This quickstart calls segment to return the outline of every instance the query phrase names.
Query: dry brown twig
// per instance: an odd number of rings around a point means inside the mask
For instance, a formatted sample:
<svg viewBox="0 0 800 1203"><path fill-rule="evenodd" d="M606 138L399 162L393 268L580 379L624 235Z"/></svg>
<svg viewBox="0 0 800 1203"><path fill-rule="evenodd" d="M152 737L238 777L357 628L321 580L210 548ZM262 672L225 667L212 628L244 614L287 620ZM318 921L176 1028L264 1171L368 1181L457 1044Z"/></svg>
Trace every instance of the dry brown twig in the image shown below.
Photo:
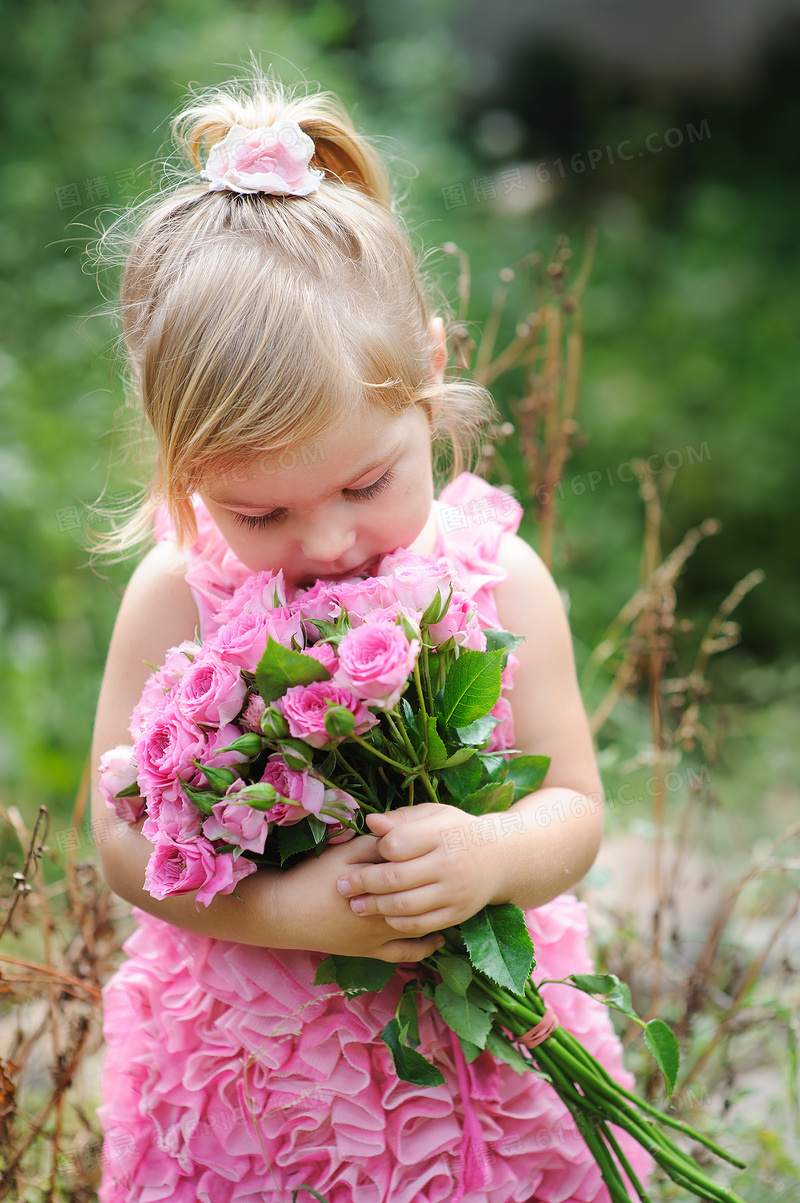
<svg viewBox="0 0 800 1203"><path fill-rule="evenodd" d="M120 947L107 890L93 860L76 861L72 855L62 858L41 842L50 820L45 807L41 807L32 831L28 831L18 811L0 806L0 813L19 840L24 855L20 869L11 875L14 894L1 900L5 913L0 932L5 941L0 978L4 1001L5 1057L0 1057L0 1198L13 1191L19 1197L35 1185L46 1199L69 1197L77 1202L93 1197L100 1180L96 1156L83 1164L72 1164L74 1151L82 1141L99 1150L103 1138L96 1123L88 1119L73 1093L75 1078L88 1052L101 1046L101 987L113 970L112 957ZM49 1086L35 1086L22 1086L36 1048L47 1053ZM46 858L63 872L66 889L49 887L43 881L40 862ZM42 962L9 952L13 937L41 947ZM76 799L72 823L80 823L88 792L88 773L84 773ZM45 1005L38 1022L23 1030L30 1007L40 1001Z"/></svg>
<svg viewBox="0 0 800 1203"><path fill-rule="evenodd" d="M677 1033L689 1039L695 1014L717 999L727 1007L715 1034L683 1073L683 1083L691 1082L737 1025L736 1017L749 1010L746 999L777 939L796 913L797 899L792 897L765 944L742 971L738 986L729 997L713 985L727 971L721 941L732 919L744 884L765 872L765 862L751 865L724 897L696 966L675 963L672 949L663 947L664 917L674 895L678 872L688 847L689 816L706 819L713 806L722 806L713 789L691 786L675 838L667 828L665 774L699 745L709 769L718 762L727 724L725 711L715 704L708 672L711 657L737 644L741 627L729 617L749 591L765 579L761 569L753 569L730 590L701 636L691 669L678 675L669 667L679 661L675 634L693 631L693 624L677 614L677 582L687 562L702 540L720 532L720 522L710 517L688 532L665 557L661 551L664 508L675 470L663 469L659 489L647 461L633 460L645 516L639 584L590 655L579 680L586 698L602 672L611 676L590 715L591 732L597 738L624 697L646 700L650 721L650 743L637 758L652 768L655 785L653 795L655 903L649 940L642 947L650 989L647 1019L670 1010ZM501 272L479 347L468 338L469 264L464 253L451 245L444 250L459 256L459 323L453 348L459 368L467 371L488 387L495 387L504 376L516 381L522 371L523 385L508 403L514 422L499 422L488 431L489 443L477 471L508 489L512 475L502 453L503 444L515 433L523 468L528 511L536 519L540 556L552 572L555 531L558 527L557 490L566 459L584 441L575 420L582 349L581 301L591 267L595 236L590 232L583 264L573 287L569 288L570 251L561 238L549 263L535 253ZM507 308L511 286L528 272L534 274L533 305L524 302L514 335L497 351L502 325L514 326ZM619 952L624 964L639 938L625 915L620 918L629 934L628 946ZM666 850L676 851L669 876L663 871ZM623 1036L626 1045L640 1030L632 1026ZM646 1086L651 1095L658 1076L654 1070ZM661 987L663 970L671 980L665 993ZM607 966L625 978L621 963ZM676 927L672 944L682 944Z"/></svg>

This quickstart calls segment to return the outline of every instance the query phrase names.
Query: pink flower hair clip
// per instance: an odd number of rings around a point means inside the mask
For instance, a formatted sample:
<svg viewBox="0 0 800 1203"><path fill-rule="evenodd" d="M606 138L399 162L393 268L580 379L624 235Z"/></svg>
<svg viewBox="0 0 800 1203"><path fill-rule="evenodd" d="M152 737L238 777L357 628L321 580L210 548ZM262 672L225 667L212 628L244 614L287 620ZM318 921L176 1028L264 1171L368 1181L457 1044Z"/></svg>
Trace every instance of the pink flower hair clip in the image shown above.
<svg viewBox="0 0 800 1203"><path fill-rule="evenodd" d="M209 182L208 191L230 190L241 193L258 193L305 196L318 189L325 173L307 166L314 152L314 142L295 121L283 119L270 126L252 129L238 125L233 125L223 140L212 147L205 168L200 174L201 179Z"/></svg>

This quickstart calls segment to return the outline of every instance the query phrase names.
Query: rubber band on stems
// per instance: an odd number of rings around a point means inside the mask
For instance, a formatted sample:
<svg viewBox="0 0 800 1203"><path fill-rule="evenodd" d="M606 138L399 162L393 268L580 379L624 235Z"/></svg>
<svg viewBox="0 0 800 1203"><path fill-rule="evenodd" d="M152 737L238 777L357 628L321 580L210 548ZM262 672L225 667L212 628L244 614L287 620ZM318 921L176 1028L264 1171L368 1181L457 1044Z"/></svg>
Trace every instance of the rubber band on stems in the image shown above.
<svg viewBox="0 0 800 1203"><path fill-rule="evenodd" d="M559 1019L553 1010L548 1005L545 1009L542 1019L527 1032L521 1036L515 1038L515 1042L523 1045L529 1049L535 1048L551 1035L559 1025Z"/></svg>

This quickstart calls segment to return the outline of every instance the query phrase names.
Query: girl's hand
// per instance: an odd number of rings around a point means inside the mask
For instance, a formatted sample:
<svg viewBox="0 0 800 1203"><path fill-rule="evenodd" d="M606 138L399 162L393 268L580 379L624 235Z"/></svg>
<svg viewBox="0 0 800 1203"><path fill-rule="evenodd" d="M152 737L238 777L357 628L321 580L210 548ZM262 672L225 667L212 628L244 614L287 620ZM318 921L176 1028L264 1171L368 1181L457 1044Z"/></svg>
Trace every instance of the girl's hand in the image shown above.
<svg viewBox="0 0 800 1203"><path fill-rule="evenodd" d="M273 889L270 902L271 930L282 932L279 947L295 948L356 957L368 957L394 963L415 963L432 954L443 942L438 934L411 932L400 934L377 912L366 918L358 916L336 889L337 878L362 871L364 865L373 865L383 859L377 847L379 841L375 836L361 835L343 843L327 846L319 857L311 856L279 874Z"/></svg>
<svg viewBox="0 0 800 1203"><path fill-rule="evenodd" d="M343 875L338 887L350 901L351 908L366 918L382 915L389 926L408 935L418 936L456 925L502 895L502 871L496 843L478 847L474 845L475 817L455 807L437 803L421 803L380 814L367 814L366 822L379 838L375 847L386 863L361 864Z"/></svg>

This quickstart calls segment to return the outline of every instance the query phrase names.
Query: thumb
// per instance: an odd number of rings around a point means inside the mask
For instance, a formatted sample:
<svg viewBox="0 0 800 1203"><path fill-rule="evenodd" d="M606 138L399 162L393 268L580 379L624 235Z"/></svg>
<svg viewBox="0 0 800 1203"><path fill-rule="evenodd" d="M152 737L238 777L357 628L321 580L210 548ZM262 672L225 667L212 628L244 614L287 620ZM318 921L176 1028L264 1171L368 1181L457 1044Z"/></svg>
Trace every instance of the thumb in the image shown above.
<svg viewBox="0 0 800 1203"><path fill-rule="evenodd" d="M427 817L431 809L437 807L438 803L419 803L414 805L399 808L385 812L367 814L366 821L372 831L382 836L399 823Z"/></svg>
<svg viewBox="0 0 800 1203"><path fill-rule="evenodd" d="M391 812L383 812L381 813L368 813L365 820L371 831L379 835L386 833L399 819L399 814Z"/></svg>

